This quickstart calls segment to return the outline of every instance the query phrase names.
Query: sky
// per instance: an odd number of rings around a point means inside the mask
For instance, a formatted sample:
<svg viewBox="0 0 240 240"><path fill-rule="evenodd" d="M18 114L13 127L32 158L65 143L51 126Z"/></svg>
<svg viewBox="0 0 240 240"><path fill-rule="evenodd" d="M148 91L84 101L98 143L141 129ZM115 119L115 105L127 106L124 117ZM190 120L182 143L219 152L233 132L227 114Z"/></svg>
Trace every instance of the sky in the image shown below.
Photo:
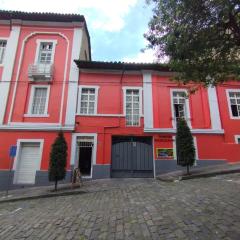
<svg viewBox="0 0 240 240"><path fill-rule="evenodd" d="M9 10L29 11L40 12L69 13L75 13L84 15L86 19L91 39L92 60L97 61L114 61L137 62L154 62L155 60L154 54L152 50L140 51L147 46L147 42L142 35L148 30L148 23L151 17L152 13L151 7L146 4L144 0L41 0L37 1L33 0L0 0L0 9Z"/></svg>

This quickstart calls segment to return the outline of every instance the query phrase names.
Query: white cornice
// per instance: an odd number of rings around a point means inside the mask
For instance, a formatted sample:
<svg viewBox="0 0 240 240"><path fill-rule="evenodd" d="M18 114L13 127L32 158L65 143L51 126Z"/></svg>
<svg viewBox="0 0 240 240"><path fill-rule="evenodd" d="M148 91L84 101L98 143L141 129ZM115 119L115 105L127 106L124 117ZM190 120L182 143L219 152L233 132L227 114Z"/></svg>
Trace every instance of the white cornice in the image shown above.
<svg viewBox="0 0 240 240"><path fill-rule="evenodd" d="M0 126L0 130L18 130L23 131L21 130L28 131L60 131L58 130L67 131L72 131L74 130L74 126L73 125L61 126L63 125L44 123L40 123L42 124L36 123L15 123L17 124L1 125Z"/></svg>
<svg viewBox="0 0 240 240"><path fill-rule="evenodd" d="M176 129L174 128L144 128L144 132L149 133L176 133ZM191 129L191 132L194 134L224 134L224 130L222 129L218 130L210 129Z"/></svg>

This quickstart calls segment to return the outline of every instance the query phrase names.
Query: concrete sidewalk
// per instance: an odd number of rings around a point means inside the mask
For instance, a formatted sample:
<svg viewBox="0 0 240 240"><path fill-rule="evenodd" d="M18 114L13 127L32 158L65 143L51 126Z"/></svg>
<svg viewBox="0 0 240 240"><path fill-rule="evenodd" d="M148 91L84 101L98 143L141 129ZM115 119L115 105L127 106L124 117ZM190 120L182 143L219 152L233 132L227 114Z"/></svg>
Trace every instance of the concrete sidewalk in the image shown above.
<svg viewBox="0 0 240 240"><path fill-rule="evenodd" d="M190 168L190 173L188 176L186 173L186 167L183 167L183 170L177 171L172 172L159 175L155 178L162 181L171 182L183 180L198 178L205 177L209 177L218 175L223 174L237 173L240 172L240 162L236 162L238 163L228 164L223 164L205 167L197 168L193 168L195 167Z"/></svg>
<svg viewBox="0 0 240 240"><path fill-rule="evenodd" d="M48 186L34 187L29 187L18 189L10 190L8 191L8 195L6 195L7 191L0 191L0 203L21 201L24 200L29 200L43 198L50 198L54 197L72 195L76 195L88 193L93 193L101 191L101 192L108 191L112 189L114 189L120 184L118 180L119 179L100 179L96 180L83 180L83 183L81 187L75 186L77 187L72 188L72 184L71 183L63 184L59 184L58 186L58 190L57 192L53 191L54 187L53 185Z"/></svg>
<svg viewBox="0 0 240 240"><path fill-rule="evenodd" d="M86 192L86 186L72 188L71 184L59 184L58 189L58 191L53 191L54 187L53 185L50 186L32 187L23 188L19 189L9 190L7 195L7 191L1 191L0 194L0 203L7 202L11 202L23 200L34 199L51 197L62 196L78 194L81 194Z"/></svg>

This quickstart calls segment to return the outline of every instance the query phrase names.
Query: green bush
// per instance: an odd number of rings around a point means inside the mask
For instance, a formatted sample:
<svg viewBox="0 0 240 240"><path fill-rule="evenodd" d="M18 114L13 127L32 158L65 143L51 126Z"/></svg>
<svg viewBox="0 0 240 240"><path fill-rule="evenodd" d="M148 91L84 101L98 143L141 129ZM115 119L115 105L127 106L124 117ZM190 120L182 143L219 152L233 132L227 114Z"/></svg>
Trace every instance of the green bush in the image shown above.
<svg viewBox="0 0 240 240"><path fill-rule="evenodd" d="M63 132L59 132L58 136L57 137L52 145L50 155L50 159L48 173L49 181L54 181L55 183L55 191L57 191L57 187L58 181L63 180L65 177L66 173L67 153L67 143L64 137Z"/></svg>
<svg viewBox="0 0 240 240"><path fill-rule="evenodd" d="M177 130L176 139L177 159L177 164L182 166L186 166L187 168L187 172L189 175L189 167L194 165L195 159L195 149L194 144L193 137L185 119L181 118L177 120Z"/></svg>

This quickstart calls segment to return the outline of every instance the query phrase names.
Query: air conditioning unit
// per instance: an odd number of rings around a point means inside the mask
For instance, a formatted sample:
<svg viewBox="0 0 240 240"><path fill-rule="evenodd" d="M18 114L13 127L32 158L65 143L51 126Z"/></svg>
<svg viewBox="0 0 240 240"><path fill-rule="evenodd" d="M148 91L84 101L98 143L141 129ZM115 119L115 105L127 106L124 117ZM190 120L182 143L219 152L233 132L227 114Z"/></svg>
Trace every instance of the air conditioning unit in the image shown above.
<svg viewBox="0 0 240 240"><path fill-rule="evenodd" d="M32 81L52 81L53 75L53 71L54 69L53 64L30 64L28 70L28 76L31 82Z"/></svg>

